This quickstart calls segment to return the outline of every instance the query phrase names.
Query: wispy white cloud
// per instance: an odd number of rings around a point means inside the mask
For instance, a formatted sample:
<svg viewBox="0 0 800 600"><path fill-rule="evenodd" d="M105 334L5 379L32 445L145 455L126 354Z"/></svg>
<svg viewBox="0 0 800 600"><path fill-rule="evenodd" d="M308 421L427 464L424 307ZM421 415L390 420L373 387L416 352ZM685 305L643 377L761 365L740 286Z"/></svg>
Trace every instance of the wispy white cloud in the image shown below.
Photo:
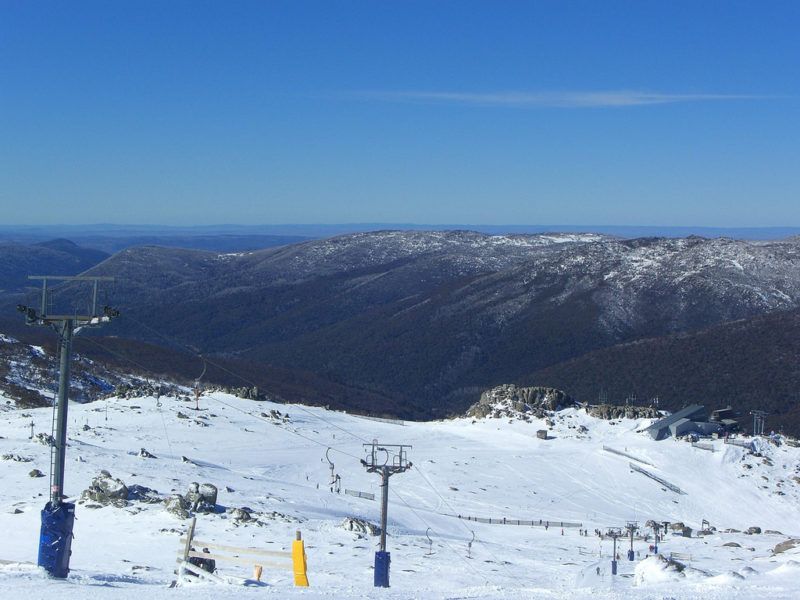
<svg viewBox="0 0 800 600"><path fill-rule="evenodd" d="M693 102L765 99L769 96L733 94L682 94L651 92L631 90L615 90L613 91L579 91L565 92L555 91L533 92L507 91L483 93L428 91L362 91L351 94L359 98L393 102L439 104L453 104L492 107L533 108L585 108L624 107Z"/></svg>

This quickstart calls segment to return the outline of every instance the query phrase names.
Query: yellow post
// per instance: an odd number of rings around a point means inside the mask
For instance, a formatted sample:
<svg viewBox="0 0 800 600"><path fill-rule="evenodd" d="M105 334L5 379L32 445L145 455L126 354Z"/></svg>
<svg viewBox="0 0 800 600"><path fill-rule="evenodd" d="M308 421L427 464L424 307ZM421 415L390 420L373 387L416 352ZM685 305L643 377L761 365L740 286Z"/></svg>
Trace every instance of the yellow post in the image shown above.
<svg viewBox="0 0 800 600"><path fill-rule="evenodd" d="M292 550L292 555L294 576L295 586L308 587L309 585L307 574L307 564L304 544L299 529L296 533L296 539L293 543Z"/></svg>

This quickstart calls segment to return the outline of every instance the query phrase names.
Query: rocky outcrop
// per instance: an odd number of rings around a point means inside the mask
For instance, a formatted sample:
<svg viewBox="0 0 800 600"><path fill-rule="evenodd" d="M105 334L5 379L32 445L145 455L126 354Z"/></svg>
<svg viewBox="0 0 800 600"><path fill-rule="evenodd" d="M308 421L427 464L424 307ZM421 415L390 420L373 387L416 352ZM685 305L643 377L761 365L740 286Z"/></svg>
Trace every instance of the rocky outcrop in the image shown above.
<svg viewBox="0 0 800 600"><path fill-rule="evenodd" d="M11 453L3 454L0 458L5 461L11 461L25 463L31 462L34 460L30 457L27 457Z"/></svg>
<svg viewBox="0 0 800 600"><path fill-rule="evenodd" d="M218 491L217 487L209 483L200 484L196 482L191 483L188 491L184 498L190 509L195 512L204 513L212 513L217 512L217 499Z"/></svg>
<svg viewBox="0 0 800 600"><path fill-rule="evenodd" d="M153 458L153 459L157 458L157 457L142 447L139 452L138 456L144 458Z"/></svg>
<svg viewBox="0 0 800 600"><path fill-rule="evenodd" d="M162 502L163 498L159 495L158 491L139 484L134 484L128 487L128 492L127 501L137 501L149 504L154 504Z"/></svg>
<svg viewBox="0 0 800 600"><path fill-rule="evenodd" d="M238 523L245 523L253 520L250 509L244 508L234 508L229 510L229 513L234 521Z"/></svg>
<svg viewBox="0 0 800 600"><path fill-rule="evenodd" d="M483 392L478 402L472 405L467 412L467 417L478 418L500 418L513 417L526 419L532 417L541 418L545 417L547 413L569 407L574 406L575 402L571 397L562 391L554 388L542 387L518 387L513 384L505 384Z"/></svg>
<svg viewBox="0 0 800 600"><path fill-rule="evenodd" d="M37 433L34 437L34 439L43 445L50 446L55 446L55 440L53 436L49 434L45 433Z"/></svg>
<svg viewBox="0 0 800 600"><path fill-rule="evenodd" d="M606 420L613 420L623 418L631 419L652 418L656 418L660 417L658 410L652 407L621 405L600 404L598 405L592 405L585 408L586 413L595 418Z"/></svg>
<svg viewBox="0 0 800 600"><path fill-rule="evenodd" d="M380 535L381 528L369 522L359 518L353 517L347 517L342 523L342 528L346 530L355 532L359 538L368 535L375 536Z"/></svg>
<svg viewBox="0 0 800 600"><path fill-rule="evenodd" d="M745 532L746 534L751 535L761 534L762 532L761 528L757 526L750 526Z"/></svg>
<svg viewBox="0 0 800 600"><path fill-rule="evenodd" d="M151 397L160 397L164 396L173 397L177 397L182 394L182 390L177 385L164 383L155 384L144 380L131 379L117 384L113 392L113 395L124 399Z"/></svg>
<svg viewBox="0 0 800 600"><path fill-rule="evenodd" d="M168 497L164 502L164 507L166 511L180 519L185 519L189 517L189 505L182 496L176 494Z"/></svg>
<svg viewBox="0 0 800 600"><path fill-rule="evenodd" d="M104 506L114 506L120 508L126 507L132 502L140 502L148 504L155 504L164 501L158 491L139 484L127 485L120 479L113 477L107 470L103 470L98 476L93 479L91 485L81 493L80 502L87 504L89 508L98 508Z"/></svg>
<svg viewBox="0 0 800 600"><path fill-rule="evenodd" d="M773 555L779 554L785 552L794 548L800 546L800 539L792 538L779 543L774 547L773 551Z"/></svg>
<svg viewBox="0 0 800 600"><path fill-rule="evenodd" d="M121 479L113 478L108 471L102 470L100 475L94 478L90 486L81 493L80 502L91 502L103 506L107 506L112 505L120 508L128 505L128 488Z"/></svg>

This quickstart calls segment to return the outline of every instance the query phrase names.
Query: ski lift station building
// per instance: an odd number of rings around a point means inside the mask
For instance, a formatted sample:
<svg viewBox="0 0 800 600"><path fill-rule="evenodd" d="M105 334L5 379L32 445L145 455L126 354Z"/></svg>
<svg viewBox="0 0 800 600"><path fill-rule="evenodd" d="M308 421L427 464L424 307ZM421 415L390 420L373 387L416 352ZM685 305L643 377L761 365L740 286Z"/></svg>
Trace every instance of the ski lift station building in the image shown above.
<svg viewBox="0 0 800 600"><path fill-rule="evenodd" d="M679 437L683 435L694 433L702 435L709 435L720 432L722 428L719 422L709 422L703 405L690 405L674 413L655 422L645 430L653 439L658 440L670 437Z"/></svg>

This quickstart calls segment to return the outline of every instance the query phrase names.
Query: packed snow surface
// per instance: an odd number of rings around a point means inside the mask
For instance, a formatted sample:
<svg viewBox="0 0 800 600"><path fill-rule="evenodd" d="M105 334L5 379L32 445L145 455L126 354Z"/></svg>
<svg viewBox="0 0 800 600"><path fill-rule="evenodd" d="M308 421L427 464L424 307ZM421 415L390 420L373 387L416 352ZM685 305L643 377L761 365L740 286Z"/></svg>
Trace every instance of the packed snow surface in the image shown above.
<svg viewBox="0 0 800 600"><path fill-rule="evenodd" d="M306 542L311 588L294 588L290 571L264 569L264 585L245 587L192 582L170 589L181 536L190 522L166 512L163 504L132 501L125 507L90 507L91 502L78 504L70 577L65 581L50 580L36 565L40 510L47 499L48 478L28 476L33 468L49 473L49 448L28 436L50 430L52 410L5 410L0 424L1 530L5 533L0 558L0 598L190 598L562 598L800 598L800 547L773 554L776 545L800 534L800 488L796 481L799 449L762 441L755 451L713 440L713 452L676 440L656 442L640 432L648 421L600 421L575 408L556 413L552 429L542 420L469 419L424 423L380 421L317 408L249 401L216 392L202 395L199 411L188 398L118 398L70 407L66 491L74 501L103 468L126 483L155 489L162 495L185 494L191 482L212 483L219 488L218 504L228 509L248 507L255 521L237 523L230 512L197 515L197 538L215 543L287 551L298 529ZM342 527L348 516L379 524L379 478L362 468L363 444L377 439L386 444L410 444L411 469L390 479L388 547L392 557L390 590L372 588L372 567L378 538ZM635 562L626 561L627 540L619 540L619 575L610 575L612 539L599 539L593 532L649 520L683 522L694 530L690 538L671 533L658 545L663 557L675 556L683 570L652 556L651 540L634 540ZM632 462L686 492L677 494L629 467ZM343 493L330 492L330 466L325 457L327 447ZM220 573L249 577L248 567L219 563ZM696 535L704 518L717 530L701 538ZM344 494L345 489L375 494L375 501ZM762 534L743 534L751 526L761 527ZM539 429L549 429L546 441L535 436ZM466 520L467 516L493 520L492 524ZM533 522L535 526L508 524L515 519ZM140 457L142 447L156 458Z"/></svg>

